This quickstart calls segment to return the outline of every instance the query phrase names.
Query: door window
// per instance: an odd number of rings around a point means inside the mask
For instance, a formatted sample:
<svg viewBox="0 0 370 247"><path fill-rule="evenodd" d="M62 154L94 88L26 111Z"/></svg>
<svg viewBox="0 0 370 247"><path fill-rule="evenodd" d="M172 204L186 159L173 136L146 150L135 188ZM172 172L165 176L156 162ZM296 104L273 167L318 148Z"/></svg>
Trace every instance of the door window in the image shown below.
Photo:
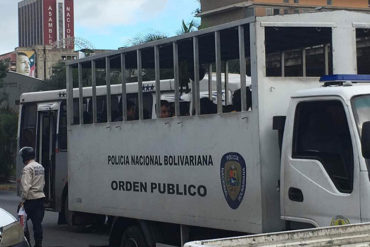
<svg viewBox="0 0 370 247"><path fill-rule="evenodd" d="M36 124L37 108L37 104L35 103L27 103L22 106L21 124L20 139L20 148L22 147L29 146L35 148L36 134Z"/></svg>
<svg viewBox="0 0 370 247"><path fill-rule="evenodd" d="M293 158L300 159L314 159L320 161L336 187L340 192L347 193L351 193L353 188L353 152L351 139L347 120L344 108L341 102L336 100L328 100L324 101L311 101L299 103L296 110L296 116L294 126L293 149Z"/></svg>
<svg viewBox="0 0 370 247"><path fill-rule="evenodd" d="M66 101L62 101L60 109L59 131L58 140L58 147L60 151L67 151L67 118Z"/></svg>

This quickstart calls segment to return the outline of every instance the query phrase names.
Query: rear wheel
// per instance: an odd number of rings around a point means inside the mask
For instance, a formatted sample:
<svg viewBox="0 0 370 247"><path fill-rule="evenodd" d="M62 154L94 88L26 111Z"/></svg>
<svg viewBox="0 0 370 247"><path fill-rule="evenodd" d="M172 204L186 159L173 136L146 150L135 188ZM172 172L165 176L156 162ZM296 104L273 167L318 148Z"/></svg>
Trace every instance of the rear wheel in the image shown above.
<svg viewBox="0 0 370 247"><path fill-rule="evenodd" d="M138 226L129 226L124 232L121 239L120 247L149 247L146 242L145 239L145 238L141 230Z"/></svg>
<svg viewBox="0 0 370 247"><path fill-rule="evenodd" d="M68 194L65 198L64 203L64 213L65 221L68 226L72 226L73 224L73 212L69 210L68 203Z"/></svg>

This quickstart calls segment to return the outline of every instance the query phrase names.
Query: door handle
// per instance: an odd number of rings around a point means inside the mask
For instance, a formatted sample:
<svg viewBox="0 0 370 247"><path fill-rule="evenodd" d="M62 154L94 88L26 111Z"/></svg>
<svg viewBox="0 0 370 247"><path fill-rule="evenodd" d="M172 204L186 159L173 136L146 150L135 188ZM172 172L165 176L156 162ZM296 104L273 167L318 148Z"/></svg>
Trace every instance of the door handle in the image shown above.
<svg viewBox="0 0 370 247"><path fill-rule="evenodd" d="M304 197L302 191L300 189L292 187L290 187L288 193L289 198L291 201L302 202L304 201Z"/></svg>

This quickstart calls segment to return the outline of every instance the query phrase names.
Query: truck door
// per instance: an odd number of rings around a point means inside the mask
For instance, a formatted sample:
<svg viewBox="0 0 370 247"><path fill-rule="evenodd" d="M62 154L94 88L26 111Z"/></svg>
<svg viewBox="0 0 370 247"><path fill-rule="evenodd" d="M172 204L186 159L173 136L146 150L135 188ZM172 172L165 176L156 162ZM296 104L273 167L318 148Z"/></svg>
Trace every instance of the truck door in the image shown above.
<svg viewBox="0 0 370 247"><path fill-rule="evenodd" d="M39 163L42 164L45 170L45 185L44 190L46 198L45 203L46 208L53 208L55 201L55 158L56 140L57 120L59 107L59 103L44 103L42 104L38 104L37 127L37 139L36 158Z"/></svg>
<svg viewBox="0 0 370 247"><path fill-rule="evenodd" d="M282 172L281 208L282 218L286 220L302 222L317 226L337 225L360 222L359 171L358 156L353 143L354 131L348 120L349 113L340 98L321 99L298 101L297 99L294 118L288 120L285 131L282 158Z"/></svg>

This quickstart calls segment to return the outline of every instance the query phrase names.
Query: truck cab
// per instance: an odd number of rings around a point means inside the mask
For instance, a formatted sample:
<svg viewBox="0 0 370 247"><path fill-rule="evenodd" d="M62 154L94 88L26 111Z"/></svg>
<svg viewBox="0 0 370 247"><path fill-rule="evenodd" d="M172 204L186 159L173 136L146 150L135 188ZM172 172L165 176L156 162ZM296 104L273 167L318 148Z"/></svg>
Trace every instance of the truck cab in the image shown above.
<svg viewBox="0 0 370 247"><path fill-rule="evenodd" d="M366 142L360 138L366 139L363 133L367 131L367 124L370 119L370 86L357 83L358 81L369 82L370 76L347 75L343 76L336 76L327 76L321 80L328 80L324 87L300 91L292 96L286 121L282 148L281 171L281 218L288 221L301 222L317 227L331 225L339 225L369 221L369 207L370 203L369 192L370 185L366 154Z"/></svg>

